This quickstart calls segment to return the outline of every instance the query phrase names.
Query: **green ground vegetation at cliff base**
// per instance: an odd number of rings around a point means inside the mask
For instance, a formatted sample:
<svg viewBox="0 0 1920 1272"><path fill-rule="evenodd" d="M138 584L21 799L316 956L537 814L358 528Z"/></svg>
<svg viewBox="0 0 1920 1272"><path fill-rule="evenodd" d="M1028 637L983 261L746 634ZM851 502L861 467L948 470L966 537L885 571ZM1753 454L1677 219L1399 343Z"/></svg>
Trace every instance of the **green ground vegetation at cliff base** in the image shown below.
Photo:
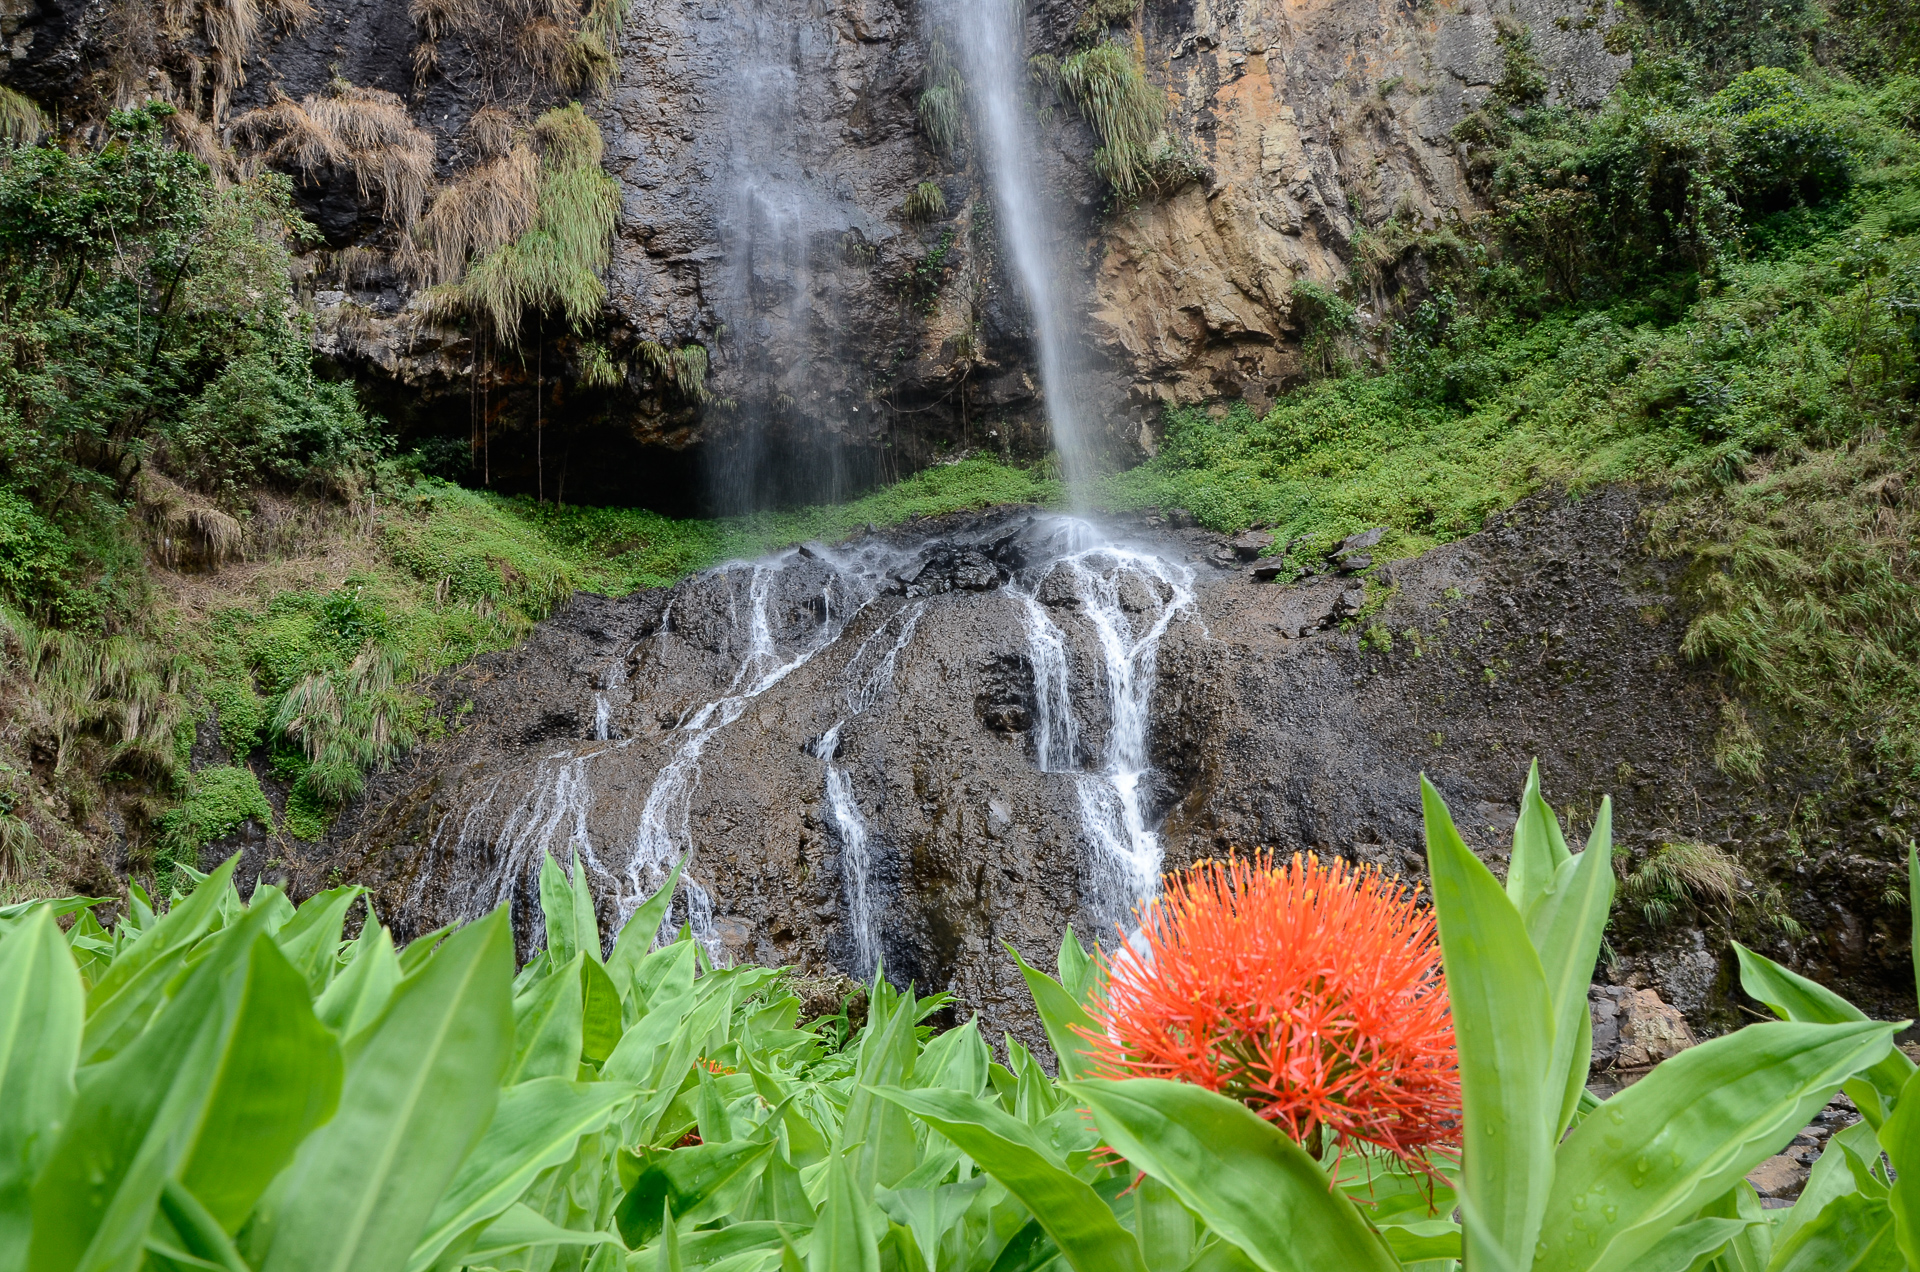
<svg viewBox="0 0 1920 1272"><path fill-rule="evenodd" d="M1920 778L1920 594L1913 567L1913 433L1920 378L1920 171L1912 132L1920 83L1897 79L1874 91L1768 69L1741 76L1714 96L1691 95L1670 66L1643 66L1596 118L1516 109L1487 159L1496 214L1471 230L1400 228L1399 252L1424 252L1440 283L1399 322L1366 334L1336 304L1332 345L1348 363L1257 416L1244 405L1173 410L1158 457L1106 482L1113 507L1185 506L1212 528L1272 525L1279 549L1303 565L1354 529L1388 526L1382 556L1409 556L1479 529L1486 515L1537 489L1634 480L1669 494L1652 527L1662 548L1698 560L1688 579L1698 610L1686 650L1717 660L1781 715L1833 735L1842 766L1858 759L1908 781ZM1762 726L1730 707L1720 749L1723 768L1758 778L1765 752ZM1708 175L1685 191L1615 190L1689 146ZM1556 240L1537 225L1548 180L1574 201ZM1626 211L1665 199L1671 216L1635 220ZM1542 257L1556 242L1574 257L1557 276Z"/></svg>

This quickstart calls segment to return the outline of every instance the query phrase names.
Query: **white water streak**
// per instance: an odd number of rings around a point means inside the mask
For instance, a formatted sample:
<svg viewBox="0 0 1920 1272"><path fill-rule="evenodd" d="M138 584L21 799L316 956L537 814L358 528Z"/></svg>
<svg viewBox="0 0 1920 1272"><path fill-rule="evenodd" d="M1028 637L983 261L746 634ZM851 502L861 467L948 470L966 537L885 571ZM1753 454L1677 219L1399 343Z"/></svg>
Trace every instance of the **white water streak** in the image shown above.
<svg viewBox="0 0 1920 1272"><path fill-rule="evenodd" d="M1082 769L1080 726L1072 706L1071 669L1067 638L1037 594L1052 575L1061 574L1094 632L1101 652L1110 727L1097 766L1077 781L1082 825L1096 851L1096 889L1107 918L1118 918L1156 893L1163 853L1157 832L1146 822L1141 789L1149 768L1148 737L1158 646L1174 619L1191 611L1194 599L1192 570L1154 555L1101 540L1083 523L1070 523L1062 530L1068 550L1035 572L1032 590L1016 590L1026 622L1034 678L1036 758L1042 771L1064 772Z"/></svg>

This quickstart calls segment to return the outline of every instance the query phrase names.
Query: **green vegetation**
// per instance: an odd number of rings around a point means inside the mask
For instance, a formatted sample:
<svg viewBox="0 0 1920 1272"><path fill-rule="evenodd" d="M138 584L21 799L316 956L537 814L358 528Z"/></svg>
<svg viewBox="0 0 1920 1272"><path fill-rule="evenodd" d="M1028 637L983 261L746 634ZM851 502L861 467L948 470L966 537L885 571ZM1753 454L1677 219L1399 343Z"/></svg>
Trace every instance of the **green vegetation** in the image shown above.
<svg viewBox="0 0 1920 1272"><path fill-rule="evenodd" d="M171 886L173 872L181 862L192 866L202 845L227 834L251 818L269 831L274 830L275 818L257 777L249 768L231 765L217 765L201 768L188 779L188 791L182 803L159 818L160 841L156 879L163 890Z"/></svg>
<svg viewBox="0 0 1920 1272"><path fill-rule="evenodd" d="M1534 491L1632 480L1667 495L1650 524L1661 550L1696 561L1685 582L1697 610L1686 652L1716 661L1769 706L1766 719L1731 712L1719 751L1727 771L1760 777L1772 728L1789 725L1832 739L1836 764L1906 782L1920 777L1920 595L1907 553L1913 532L1911 431L1920 390L1920 170L1912 107L1920 82L1892 78L1876 88L1770 68L1743 73L1708 95L1686 62L1644 51L1614 98L1595 115L1506 99L1462 126L1496 212L1470 234L1390 222L1369 239L1389 257L1425 254L1435 286L1375 335L1358 329L1355 303L1323 288L1295 290L1308 385L1286 394L1261 418L1242 404L1172 411L1162 452L1143 467L1107 479L1102 497L1115 507L1182 506L1222 531L1266 522L1288 560L1303 565L1350 532L1378 524L1391 528L1376 556L1404 557L1477 530L1488 514ZM1506 91L1526 97L1528 76L1514 74Z"/></svg>
<svg viewBox="0 0 1920 1272"><path fill-rule="evenodd" d="M1058 1079L1011 1036L998 1064L975 1019L940 1033L923 1022L948 1003L874 981L861 1028L847 1011L806 1025L782 970L715 967L686 931L658 948L674 878L605 945L582 863L543 862L538 893L545 946L516 974L508 911L397 949L372 913L343 940L365 890L340 886L294 907L274 886L234 887L236 858L207 877L189 868L164 908L136 887L111 933L83 897L0 908L0 1261L40 1272L81 1267L283 1269L555 1268L751 1272L1040 1272L1533 1269L1733 1272L1920 1264L1913 1200L1897 1181L1920 1169L1915 1065L1891 1043L1900 1023L1874 1023L1825 989L1737 946L1745 988L1782 1018L1701 1043L1604 1102L1584 1090L1590 1044L1587 986L1614 891L1607 805L1579 855L1540 796L1537 771L1527 781L1504 887L1464 845L1436 791L1423 788L1432 894L1458 1061L1461 1151L1435 1150L1410 1163L1181 1081L1108 1078L1089 1052L1111 965L1066 933L1053 977L1014 956L1059 1062ZM1834 1137L1792 1208L1767 1212L1743 1176L1791 1138L1841 1085L1865 1118ZM1395 1023L1353 1021L1362 1037Z"/></svg>
<svg viewBox="0 0 1920 1272"><path fill-rule="evenodd" d="M1166 127L1170 103L1164 91L1149 83L1134 51L1126 44L1097 37L1085 46L1061 59L1042 54L1031 60L1035 76L1073 105L1091 125L1100 143L1093 156L1094 169L1123 201L1151 192L1166 193L1192 179L1198 171L1196 161Z"/></svg>
<svg viewBox="0 0 1920 1272"><path fill-rule="evenodd" d="M601 276L611 259L612 231L619 207L618 184L601 167L603 144L599 129L576 103L548 111L537 120L532 131L541 151L533 222L522 234L468 263L464 279L441 287L441 309L472 314L484 319L498 340L508 348L518 348L528 316L558 314L576 333L589 331L599 322L606 293Z"/></svg>
<svg viewBox="0 0 1920 1272"><path fill-rule="evenodd" d="M930 180L922 180L910 191L903 205L903 212L909 221L918 223L935 220L945 215L948 206L944 194L937 183Z"/></svg>

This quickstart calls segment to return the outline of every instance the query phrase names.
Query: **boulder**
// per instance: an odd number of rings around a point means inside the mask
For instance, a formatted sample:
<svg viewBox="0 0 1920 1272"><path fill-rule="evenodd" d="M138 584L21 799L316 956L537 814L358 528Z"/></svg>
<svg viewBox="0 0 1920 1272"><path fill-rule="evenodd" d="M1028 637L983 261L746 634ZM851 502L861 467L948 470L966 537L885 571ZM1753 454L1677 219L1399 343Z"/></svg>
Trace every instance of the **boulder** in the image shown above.
<svg viewBox="0 0 1920 1272"><path fill-rule="evenodd" d="M1257 557L1274 543L1274 536L1265 530L1249 529L1229 540L1229 545L1242 559L1251 560Z"/></svg>
<svg viewBox="0 0 1920 1272"><path fill-rule="evenodd" d="M1664 1002L1655 990L1611 986L1593 986L1589 996L1593 1028L1592 1071L1647 1068L1697 1043L1681 1012Z"/></svg>

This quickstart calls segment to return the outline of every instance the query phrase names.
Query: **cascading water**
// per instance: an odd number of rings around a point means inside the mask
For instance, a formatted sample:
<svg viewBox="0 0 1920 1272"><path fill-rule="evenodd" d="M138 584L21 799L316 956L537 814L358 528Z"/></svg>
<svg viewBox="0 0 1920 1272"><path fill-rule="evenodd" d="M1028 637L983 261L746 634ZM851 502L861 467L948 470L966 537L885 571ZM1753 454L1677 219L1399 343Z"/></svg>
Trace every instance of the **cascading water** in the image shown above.
<svg viewBox="0 0 1920 1272"><path fill-rule="evenodd" d="M1083 497L1092 466L1091 442L1083 419L1082 380L1075 354L1073 321L1061 300L1062 282L1054 266L1060 240L1050 205L1039 188L1033 156L1038 152L1027 116L1027 69L1022 47L1022 4L1003 0L948 0L940 20L960 51L976 151L988 175L997 215L997 230L1028 303L1046 411L1067 484L1076 501Z"/></svg>
<svg viewBox="0 0 1920 1272"><path fill-rule="evenodd" d="M1031 572L1026 586L1014 591L1022 605L1034 673L1035 759L1042 771L1080 773L1077 784L1082 823L1095 854L1095 906L1106 920L1117 921L1157 890L1162 854L1158 834L1148 823L1140 789L1150 767L1148 753L1149 710L1159 644L1173 621L1191 610L1193 574L1186 566L1106 541L1084 522L1070 521L1058 531L1061 553ZM1074 710L1068 639L1038 594L1055 579L1067 587L1098 638L1108 717L1108 734L1097 761L1084 754L1081 725Z"/></svg>

